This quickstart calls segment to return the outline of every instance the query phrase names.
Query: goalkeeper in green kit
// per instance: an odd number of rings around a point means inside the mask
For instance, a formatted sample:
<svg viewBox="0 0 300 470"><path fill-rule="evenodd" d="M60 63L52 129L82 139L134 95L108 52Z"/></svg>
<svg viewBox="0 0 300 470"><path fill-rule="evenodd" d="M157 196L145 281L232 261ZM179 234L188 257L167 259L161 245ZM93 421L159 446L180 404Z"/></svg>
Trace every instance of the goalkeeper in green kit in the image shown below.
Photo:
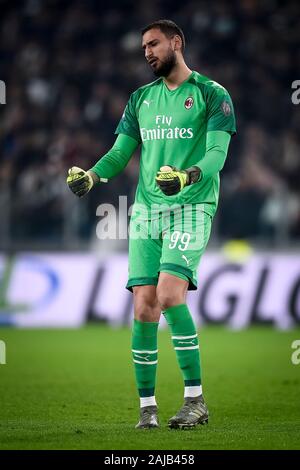
<svg viewBox="0 0 300 470"><path fill-rule="evenodd" d="M185 41L183 32L173 21L159 19L142 30L142 46L146 59L157 79L134 92L131 96L116 130L117 137L112 149L87 171L74 167L70 169L67 181L70 188L80 198L103 179L109 180L124 169L137 147L141 145L140 173L129 230L129 275L127 287L134 295L134 320L132 334L132 355L140 404L140 419L136 428L154 428L159 426L157 402L155 396L156 372L158 360L157 335L160 316L162 312L169 326L177 359L184 381L184 401L182 407L167 423L170 428L184 429L208 422L208 411L202 392L199 346L196 329L186 302L187 290L197 289L197 268L210 236L212 220L217 207L219 192L219 173L225 162L231 137L236 132L234 111L230 96L222 86L188 67L183 56Z"/></svg>

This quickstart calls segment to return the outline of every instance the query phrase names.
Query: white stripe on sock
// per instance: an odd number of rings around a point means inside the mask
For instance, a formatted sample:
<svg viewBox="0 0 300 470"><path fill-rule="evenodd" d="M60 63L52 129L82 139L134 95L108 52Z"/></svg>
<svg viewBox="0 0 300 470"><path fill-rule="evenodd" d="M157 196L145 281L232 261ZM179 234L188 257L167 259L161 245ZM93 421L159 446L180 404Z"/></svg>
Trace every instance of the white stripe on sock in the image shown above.
<svg viewBox="0 0 300 470"><path fill-rule="evenodd" d="M159 349L150 351L146 350L133 350L132 348L132 352L135 353L141 353L154 354L158 352L158 350Z"/></svg>
<svg viewBox="0 0 300 470"><path fill-rule="evenodd" d="M178 350L188 350L199 349L199 345L195 346L185 347L176 347L173 349Z"/></svg>
<svg viewBox="0 0 300 470"><path fill-rule="evenodd" d="M154 395L150 397L140 397L140 406L141 408L147 406L157 406L156 400Z"/></svg>
<svg viewBox="0 0 300 470"><path fill-rule="evenodd" d="M201 385L199 386L185 386L184 389L184 398L191 397L196 397L202 395L202 387Z"/></svg>
<svg viewBox="0 0 300 470"><path fill-rule="evenodd" d="M183 339L189 339L196 338L197 336L197 334L189 336L172 336L172 339L178 339L176 340Z"/></svg>
<svg viewBox="0 0 300 470"><path fill-rule="evenodd" d="M152 361L144 362L133 359L134 362L140 364L151 365L156 364L158 363L157 359L156 361Z"/></svg>

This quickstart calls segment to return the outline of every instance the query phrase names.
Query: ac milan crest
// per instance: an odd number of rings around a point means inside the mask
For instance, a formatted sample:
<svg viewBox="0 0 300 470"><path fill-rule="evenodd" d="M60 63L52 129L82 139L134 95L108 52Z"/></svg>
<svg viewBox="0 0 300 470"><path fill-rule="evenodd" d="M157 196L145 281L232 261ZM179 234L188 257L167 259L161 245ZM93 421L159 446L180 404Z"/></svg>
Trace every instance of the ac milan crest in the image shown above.
<svg viewBox="0 0 300 470"><path fill-rule="evenodd" d="M193 107L194 101L193 97L188 97L185 101L184 105L186 109L191 109L192 105Z"/></svg>

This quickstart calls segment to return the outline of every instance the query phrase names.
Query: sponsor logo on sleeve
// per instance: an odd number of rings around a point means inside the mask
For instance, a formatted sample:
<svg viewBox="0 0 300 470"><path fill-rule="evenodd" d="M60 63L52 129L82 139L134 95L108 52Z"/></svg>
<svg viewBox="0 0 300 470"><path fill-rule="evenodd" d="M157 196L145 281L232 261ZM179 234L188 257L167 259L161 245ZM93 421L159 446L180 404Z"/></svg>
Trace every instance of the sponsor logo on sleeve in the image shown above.
<svg viewBox="0 0 300 470"><path fill-rule="evenodd" d="M231 113L231 109L230 105L227 101L223 101L221 105L221 107L222 111L225 116L229 116Z"/></svg>

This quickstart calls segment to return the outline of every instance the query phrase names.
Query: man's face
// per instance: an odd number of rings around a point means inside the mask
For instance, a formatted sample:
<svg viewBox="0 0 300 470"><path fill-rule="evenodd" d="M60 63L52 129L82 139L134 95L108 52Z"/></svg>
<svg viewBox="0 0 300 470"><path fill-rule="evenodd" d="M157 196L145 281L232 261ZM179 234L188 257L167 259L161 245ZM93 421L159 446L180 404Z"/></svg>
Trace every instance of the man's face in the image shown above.
<svg viewBox="0 0 300 470"><path fill-rule="evenodd" d="M173 49L175 43L173 38L169 38L164 35L159 29L152 29L143 34L142 45L145 53L145 57L147 61L150 65L154 73L158 77L162 76L167 77L170 73L176 64L177 60L176 55Z"/></svg>

